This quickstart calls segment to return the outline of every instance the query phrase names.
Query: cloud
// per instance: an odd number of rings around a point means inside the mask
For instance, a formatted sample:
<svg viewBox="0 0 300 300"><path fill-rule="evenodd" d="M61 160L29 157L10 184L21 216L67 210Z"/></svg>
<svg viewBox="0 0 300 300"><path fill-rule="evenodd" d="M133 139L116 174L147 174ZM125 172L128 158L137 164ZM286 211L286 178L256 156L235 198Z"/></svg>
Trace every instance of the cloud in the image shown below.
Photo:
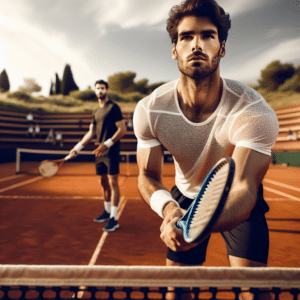
<svg viewBox="0 0 300 300"><path fill-rule="evenodd" d="M73 73L79 74L83 77L87 77L91 73L85 61L84 50L81 45L76 43L70 44L67 36L62 31L48 30L42 27L35 26L28 18L28 7L24 8L24 14L21 14L20 8L16 10L15 6L11 1L6 5L5 14L6 22L1 26L2 38L0 55L1 63L5 64L11 82L12 90L16 90L23 83L23 79L33 77L39 85L47 88L46 92L43 88L42 94L47 94L50 89L50 79L54 77L55 73L60 70L61 74L66 63L71 64ZM5 50L2 50L5 44L6 46Z"/></svg>
<svg viewBox="0 0 300 300"><path fill-rule="evenodd" d="M114 0L106 1L108 0L94 1L90 1L90 10L97 10L97 20L98 27L101 33L105 33L107 26L112 24L120 26L122 28L127 28L136 27L142 25L147 25L152 26L163 22L165 27L165 22L168 17L168 13L173 6L181 3L181 0L154 0L150 1L146 0ZM238 0L240 1L232 0L219 0L218 2L225 10L229 12L232 17L240 14L260 8L269 4L268 0L263 1L259 0Z"/></svg>
<svg viewBox="0 0 300 300"><path fill-rule="evenodd" d="M281 42L275 46L266 50L265 52L261 54L256 57L251 59L245 63L237 65L231 68L223 69L222 76L242 81L246 83L254 82L260 78L261 70L265 68L268 64L275 60L279 60L283 63L292 63L300 60L300 51L299 53L300 45L300 38L295 38L297 39L293 39Z"/></svg>
<svg viewBox="0 0 300 300"><path fill-rule="evenodd" d="M104 0L100 1L92 1L93 9L98 11L97 17L97 21L99 29L103 33L107 25L117 25L123 28L129 28L136 27L140 25L148 25L152 26L166 20L168 16L168 12L173 5L180 3L180 1L172 0L164 0L166 1L154 0L150 1L146 0L111 0L109 1Z"/></svg>
<svg viewBox="0 0 300 300"><path fill-rule="evenodd" d="M255 10L260 9L264 6L268 6L271 3L270 0L263 0L265 1L259 0L251 0L253 1L245 0L238 0L240 1L234 0L218 0L218 4L223 7L225 11L229 13L231 17L234 17L242 14L246 12L249 12Z"/></svg>

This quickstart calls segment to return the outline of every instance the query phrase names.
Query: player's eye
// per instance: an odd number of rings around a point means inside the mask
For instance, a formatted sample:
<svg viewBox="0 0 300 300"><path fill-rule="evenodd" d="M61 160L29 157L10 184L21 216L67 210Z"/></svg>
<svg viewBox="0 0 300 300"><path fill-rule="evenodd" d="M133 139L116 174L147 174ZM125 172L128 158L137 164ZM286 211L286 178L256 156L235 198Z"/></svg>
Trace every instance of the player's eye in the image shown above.
<svg viewBox="0 0 300 300"><path fill-rule="evenodd" d="M181 37L181 40L188 40L192 39L192 36L189 35L185 35Z"/></svg>
<svg viewBox="0 0 300 300"><path fill-rule="evenodd" d="M205 34L207 35L203 35L203 39L214 39L214 36L210 34Z"/></svg>

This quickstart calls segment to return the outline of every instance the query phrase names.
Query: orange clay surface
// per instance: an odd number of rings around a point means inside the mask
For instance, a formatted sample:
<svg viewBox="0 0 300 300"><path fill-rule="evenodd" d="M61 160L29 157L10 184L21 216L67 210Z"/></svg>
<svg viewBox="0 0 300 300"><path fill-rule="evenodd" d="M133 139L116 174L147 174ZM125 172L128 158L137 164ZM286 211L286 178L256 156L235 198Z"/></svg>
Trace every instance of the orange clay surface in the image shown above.
<svg viewBox="0 0 300 300"><path fill-rule="evenodd" d="M0 165L0 264L94 265L165 265L166 247L160 239L160 225L162 220L147 206L141 198L137 188L136 165L122 165L124 172L131 176L120 175L119 180L121 196L119 215L120 228L116 231L106 234L102 229L106 224L93 223L93 218L103 212L103 197L96 175L86 175L82 174L88 167L93 174L93 165L79 163L74 167L73 174L64 174L62 168L59 175L46 179L37 175L15 174L15 164L9 163ZM289 167L271 166L264 180L265 191L264 195L271 209L266 215L270 231L270 243L269 266L276 267L300 267L299 253L300 245L300 169ZM225 245L220 234L212 234L208 248L206 266L228 266ZM174 184L172 173L173 164L169 163L165 167L168 171L168 175L163 177L164 184L170 189Z"/></svg>

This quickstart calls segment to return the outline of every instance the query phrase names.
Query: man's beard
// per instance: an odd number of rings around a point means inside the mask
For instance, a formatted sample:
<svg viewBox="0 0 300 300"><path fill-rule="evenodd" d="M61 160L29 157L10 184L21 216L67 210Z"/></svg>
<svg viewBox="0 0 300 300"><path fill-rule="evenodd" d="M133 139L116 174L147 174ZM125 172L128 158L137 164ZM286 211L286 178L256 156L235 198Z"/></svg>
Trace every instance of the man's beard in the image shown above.
<svg viewBox="0 0 300 300"><path fill-rule="evenodd" d="M100 94L99 97L100 100L104 100L105 99L107 94L105 92L104 94Z"/></svg>
<svg viewBox="0 0 300 300"><path fill-rule="evenodd" d="M219 66L220 61L220 57L219 52L212 60L210 66L201 66L202 63L200 62L195 61L193 64L194 66L190 66L185 67L183 63L183 61L179 56L178 61L178 67L180 72L184 75L188 77L197 81L206 78L214 73L215 73ZM200 66L195 66L198 64Z"/></svg>

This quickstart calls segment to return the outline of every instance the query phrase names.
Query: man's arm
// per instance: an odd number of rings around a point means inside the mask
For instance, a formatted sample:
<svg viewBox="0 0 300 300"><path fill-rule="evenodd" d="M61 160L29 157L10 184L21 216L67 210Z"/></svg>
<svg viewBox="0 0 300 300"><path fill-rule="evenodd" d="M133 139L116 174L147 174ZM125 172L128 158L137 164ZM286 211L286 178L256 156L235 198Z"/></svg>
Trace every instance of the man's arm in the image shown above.
<svg viewBox="0 0 300 300"><path fill-rule="evenodd" d="M160 190L167 190L165 186L163 185L162 180L163 158L163 151L162 146L158 146L150 148L137 148L137 161L139 169L138 183L138 187L142 197L149 206L150 204L150 200L151 196L155 191Z"/></svg>
<svg viewBox="0 0 300 300"><path fill-rule="evenodd" d="M184 243L182 234L182 230L176 227L175 223L185 212L185 210L179 208L175 201L171 197L167 189L162 182L163 159L164 155L162 145L149 148L139 148L137 151L137 161L139 169L138 186L141 195L147 204L153 208L153 195L158 192L159 193L156 197L156 202L162 211L162 215L164 218L161 228L161 238L167 246L172 249L176 249L179 247L185 247L180 250L187 250L195 246L195 245ZM167 227L166 225L172 223L173 226Z"/></svg>
<svg viewBox="0 0 300 300"><path fill-rule="evenodd" d="M95 143L95 145L98 145L98 149L97 147L93 152L95 155L96 156L101 156L103 153L105 151L114 144L118 141L125 135L126 135L127 131L125 120L124 119L115 123L117 129L113 136L107 141L103 143Z"/></svg>
<svg viewBox="0 0 300 300"><path fill-rule="evenodd" d="M258 190L261 183L268 169L271 159L271 157L250 149L242 147L237 147L234 151L232 157L234 159L236 167L235 174L231 189L227 199L226 203L220 216L212 231L217 232L229 231L247 219L250 215L256 203ZM166 210L165 220L162 225L161 232L162 230L161 237L166 244L174 251L185 251L189 249L188 245L182 238L182 232L178 231L176 224L178 220L178 212L176 212L174 208L168 206L169 210L165 209L164 214Z"/></svg>
<svg viewBox="0 0 300 300"><path fill-rule="evenodd" d="M256 203L258 191L260 185L269 167L271 161L271 157L248 148L238 147L234 150L232 157L235 162L236 169L232 187L225 205L219 218L212 231L229 231L247 219L250 215Z"/></svg>
<svg viewBox="0 0 300 300"><path fill-rule="evenodd" d="M71 157L72 158L76 156L77 156L80 151L81 150L91 141L95 134L95 126L91 122L89 129L89 131L85 134L80 142L72 149L71 150L69 154Z"/></svg>

